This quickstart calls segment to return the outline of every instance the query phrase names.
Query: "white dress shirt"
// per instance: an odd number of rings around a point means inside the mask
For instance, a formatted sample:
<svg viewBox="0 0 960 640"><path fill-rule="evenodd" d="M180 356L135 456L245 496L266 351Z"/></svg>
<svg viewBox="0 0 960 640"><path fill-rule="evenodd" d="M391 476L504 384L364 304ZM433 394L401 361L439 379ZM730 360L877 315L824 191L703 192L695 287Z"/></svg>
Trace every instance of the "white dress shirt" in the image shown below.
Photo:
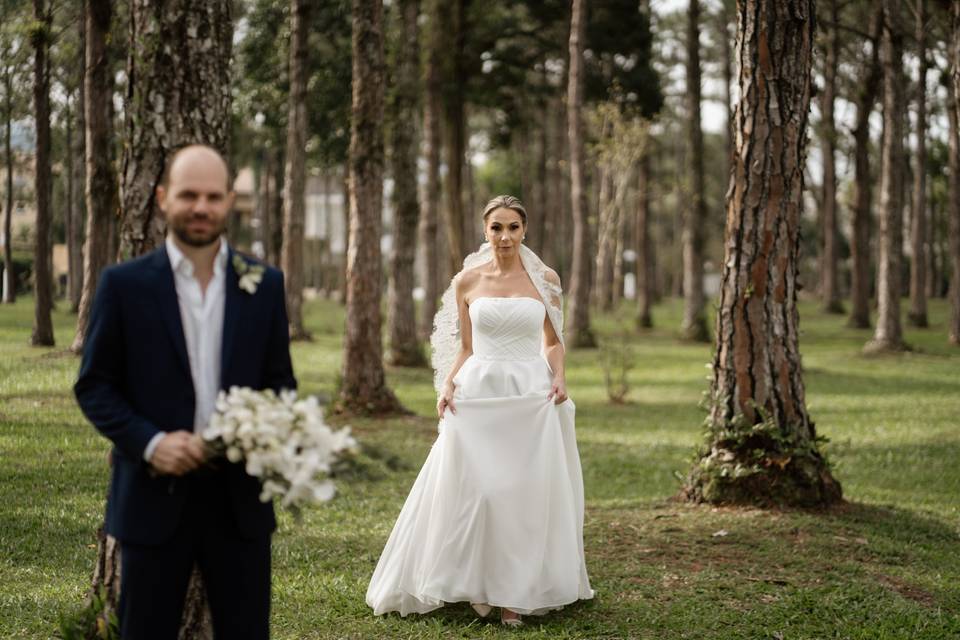
<svg viewBox="0 0 960 640"><path fill-rule="evenodd" d="M194 421L192 427L195 433L199 433L205 428L214 409L220 386L222 342L225 304L225 275L228 258L227 240L221 236L219 249L214 261L214 274L204 293L199 281L194 275L194 265L177 246L169 233L165 244L173 273L195 397ZM150 460L159 441L167 432L157 433L144 450L144 460Z"/></svg>

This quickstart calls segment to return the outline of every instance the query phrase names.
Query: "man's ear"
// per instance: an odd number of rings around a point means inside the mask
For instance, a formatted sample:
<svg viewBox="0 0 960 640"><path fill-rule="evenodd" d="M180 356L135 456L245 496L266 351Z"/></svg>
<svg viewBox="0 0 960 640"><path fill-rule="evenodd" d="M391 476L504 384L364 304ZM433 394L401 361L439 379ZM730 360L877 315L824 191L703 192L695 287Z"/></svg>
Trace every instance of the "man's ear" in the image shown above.
<svg viewBox="0 0 960 640"><path fill-rule="evenodd" d="M231 210L234 204L236 196L236 192L232 190L227 193L227 211Z"/></svg>

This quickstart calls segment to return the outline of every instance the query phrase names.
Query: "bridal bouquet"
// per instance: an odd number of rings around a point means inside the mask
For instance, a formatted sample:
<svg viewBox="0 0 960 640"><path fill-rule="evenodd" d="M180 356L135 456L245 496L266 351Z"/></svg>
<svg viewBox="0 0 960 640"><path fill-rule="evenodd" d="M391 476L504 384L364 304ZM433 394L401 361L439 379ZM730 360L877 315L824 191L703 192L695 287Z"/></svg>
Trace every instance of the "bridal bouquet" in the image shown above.
<svg viewBox="0 0 960 640"><path fill-rule="evenodd" d="M277 496L282 505L297 514L301 506L328 501L335 495L335 487L329 476L333 466L357 448L357 442L350 434L349 426L334 432L324 421L323 410L314 396L299 400L295 391L283 391L278 395L271 390L259 391L234 386L227 392L221 391L209 425L202 435L204 441L215 454L223 455L233 463L244 462L247 473L261 480L262 488L260 500L266 502Z"/></svg>

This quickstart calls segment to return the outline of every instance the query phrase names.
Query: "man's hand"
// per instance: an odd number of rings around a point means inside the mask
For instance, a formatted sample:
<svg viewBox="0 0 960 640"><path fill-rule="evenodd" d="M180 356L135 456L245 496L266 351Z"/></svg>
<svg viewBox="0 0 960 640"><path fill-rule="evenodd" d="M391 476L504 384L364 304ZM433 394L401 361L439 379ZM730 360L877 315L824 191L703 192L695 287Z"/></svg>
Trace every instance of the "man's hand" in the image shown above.
<svg viewBox="0 0 960 640"><path fill-rule="evenodd" d="M159 473L177 476L181 476L199 467L205 461L205 452L202 440L192 432L181 430L166 434L158 443L149 462Z"/></svg>

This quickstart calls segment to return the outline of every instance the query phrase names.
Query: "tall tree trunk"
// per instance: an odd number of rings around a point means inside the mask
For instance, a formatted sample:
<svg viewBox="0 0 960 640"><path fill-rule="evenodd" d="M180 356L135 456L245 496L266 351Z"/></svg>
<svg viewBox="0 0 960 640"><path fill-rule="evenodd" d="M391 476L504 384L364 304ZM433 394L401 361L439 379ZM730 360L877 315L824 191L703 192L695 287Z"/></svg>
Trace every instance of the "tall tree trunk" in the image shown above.
<svg viewBox="0 0 960 640"><path fill-rule="evenodd" d="M692 500L719 503L818 505L839 501L842 492L818 450L815 429L806 409L799 349L797 286L800 222L803 208L805 148L810 97L810 72L815 29L814 0L742 0L738 28L738 50L742 52L739 74L740 100L736 110L737 149L733 180L728 191L725 247L706 444L687 481L686 494Z"/></svg>
<svg viewBox="0 0 960 640"><path fill-rule="evenodd" d="M85 177L84 194L87 218L83 255L83 280L76 331L71 350L79 355L82 351L90 312L101 270L112 261L109 254L111 221L116 217L117 199L117 178L114 166L113 142L114 130L111 110L109 106L113 96L113 76L108 47L113 10L113 0L86 0L84 17L85 47L84 100L85 137L84 150Z"/></svg>
<svg viewBox="0 0 960 640"><path fill-rule="evenodd" d="M426 366L426 358L419 345L413 297L414 273L419 212L417 161L419 142L415 124L418 118L419 70L419 35L418 31L419 0L401 0L397 6L402 25L396 57L396 81L390 106L391 134L391 162L394 181L393 202L395 226L392 266L390 272L389 307L390 363L401 366Z"/></svg>
<svg viewBox="0 0 960 640"><path fill-rule="evenodd" d="M344 338L344 359L340 402L346 410L361 413L383 413L401 410L399 402L386 385L382 359L380 299L382 271L380 244L382 224L383 157L384 71L382 5L381 0L352 0L352 19L353 84L350 153L350 227L347 270L346 332Z"/></svg>
<svg viewBox="0 0 960 640"><path fill-rule="evenodd" d="M227 157L231 99L229 80L232 38L231 0L214 0L200 3L187 0L131 0L127 66L128 87L125 102L125 140L122 164L121 190L123 219L120 231L119 253L124 258L143 254L162 243L167 228L155 203L155 191L161 177L167 156L176 147L191 143L211 144Z"/></svg>
<svg viewBox="0 0 960 640"><path fill-rule="evenodd" d="M834 111L839 42L838 33L838 11L837 0L831 0L828 4L830 22L827 26L825 67L824 72L824 90L822 96L823 130L823 156L822 249L820 293L822 309L828 313L845 313L840 299L838 277L838 235L837 184L835 164L837 134L835 124Z"/></svg>
<svg viewBox="0 0 960 640"><path fill-rule="evenodd" d="M586 16L586 0L572 0L567 95L567 115L569 147L569 162L572 216L573 222L573 242L572 275L568 300L569 312L568 342L572 347L587 348L596 347L596 340L590 326L589 304L590 298L590 231L588 223L588 207L585 181L582 103L584 82L583 71L583 59Z"/></svg>
<svg viewBox="0 0 960 640"><path fill-rule="evenodd" d="M916 23L915 36L917 40L918 73L917 86L917 118L916 129L917 143L914 174L911 232L910 310L908 317L910 324L916 327L927 327L927 273L928 269L927 250L927 240L928 218L926 210L926 78L928 64L926 54L926 0L916 0Z"/></svg>
<svg viewBox="0 0 960 640"><path fill-rule="evenodd" d="M733 100L731 87L733 83L733 36L730 32L729 27L736 20L736 0L721 0L720 22L719 29L722 40L721 46L722 50L722 64L724 87L725 108L727 120L725 142L726 156L728 164L727 176L729 176L733 161L732 156L734 151L733 110Z"/></svg>
<svg viewBox="0 0 960 640"><path fill-rule="evenodd" d="M682 238L683 250L683 276L684 310L680 332L686 340L705 341L710 338L706 323L703 266L704 226L706 222L706 212L704 196L704 178L703 137L701 125L701 78L699 48L699 33L700 5L699 0L689 0L687 29L686 90L688 149L688 177L690 190L685 213Z"/></svg>
<svg viewBox="0 0 960 640"><path fill-rule="evenodd" d="M633 172L632 167L621 178L622 185L620 188L621 194L618 199L617 212L617 219L615 232L613 268L611 299L611 310L617 309L623 296L624 284L623 255L627 240L626 236L627 232L627 186L632 177Z"/></svg>
<svg viewBox="0 0 960 640"><path fill-rule="evenodd" d="M271 265L280 267L283 239L284 186L285 180L285 145L279 145L270 158L271 176L271 192L272 196L268 204L268 213L270 221L268 226L269 240L267 251L268 261Z"/></svg>
<svg viewBox="0 0 960 640"><path fill-rule="evenodd" d="M879 56L879 42L883 19L882 5L877 4L871 16L871 56L863 67L856 95L856 114L853 132L855 145L855 203L853 211L851 247L852 268L851 279L851 310L847 325L854 328L870 328L870 301L871 279L870 275L871 253L870 239L873 206L872 181L870 162L870 117L877 99L882 77Z"/></svg>
<svg viewBox="0 0 960 640"><path fill-rule="evenodd" d="M31 40L34 51L34 81L33 85L34 117L36 129L35 174L36 219L33 264L34 279L35 311L31 342L35 346L54 346L54 337L52 321L53 287L51 268L51 224L52 220L51 199L51 156L49 50L52 33L52 15L44 0L33 0L34 19L35 23L31 35Z"/></svg>
<svg viewBox="0 0 960 640"><path fill-rule="evenodd" d="M650 201L650 164L649 151L645 151L638 164L637 197L637 204L635 225L637 242L636 251L637 277L636 281L637 301L637 326L641 328L649 328L653 326L651 309L653 293L652 255Z"/></svg>
<svg viewBox="0 0 960 640"><path fill-rule="evenodd" d="M291 30L289 53L289 68L290 88L288 108L284 190L283 227L283 239L281 255L281 266L285 276L286 288L286 301L291 340L306 340L311 338L304 326L302 309L304 281L304 242L306 183L306 144L307 122L306 116L307 78L307 54L311 0L291 0L290 9Z"/></svg>
<svg viewBox="0 0 960 640"><path fill-rule="evenodd" d="M76 196L78 190L76 165L81 164L75 161L76 137L82 137L76 135L74 126L77 100L72 93L66 97L68 106L65 112L65 136L64 171L66 182L66 192L64 200L65 213L64 218L68 265L67 276L67 299L72 310L75 310L74 301L79 302L79 295L82 289L82 216Z"/></svg>
<svg viewBox="0 0 960 640"><path fill-rule="evenodd" d="M549 183L550 185L549 171L550 159L549 154L550 136L549 99L545 97L540 103L540 113L537 167L537 182L538 186L534 205L540 212L541 227L538 253L547 265L555 265L555 242L554 238L556 219L558 215L558 211L550 206ZM546 79L546 71L544 70L543 86L548 86Z"/></svg>
<svg viewBox="0 0 960 640"><path fill-rule="evenodd" d="M14 161L12 150L13 86L13 71L8 62L4 61L3 65L5 144L5 160L6 174L4 218L4 280L0 288L2 288L3 303L12 304L16 301L16 281L12 253L12 218L14 202L13 193L13 183Z"/></svg>
<svg viewBox="0 0 960 640"><path fill-rule="evenodd" d="M881 156L880 241L877 278L878 301L878 317L874 337L865 346L866 352L898 351L904 349L900 314L902 249L902 195L903 125L902 110L903 98L902 75L899 71L902 63L902 34L897 23L895 0L883 0L884 14L882 38L884 87L883 92L884 134Z"/></svg>
<svg viewBox="0 0 960 640"><path fill-rule="evenodd" d="M439 51L431 51L430 55L436 55L442 66L443 121L444 125L442 129L444 153L447 172L445 180L446 194L445 218L450 267L454 274L460 270L462 261L470 249L467 234L468 227L463 202L463 186L466 137L465 106L465 25L467 0L434 0L436 17L440 32L432 41L433 46L441 47Z"/></svg>
<svg viewBox="0 0 960 640"><path fill-rule="evenodd" d="M425 143L426 181L422 203L422 214L420 224L420 245L424 254L423 275L424 300L421 311L420 336L427 340L432 332L433 320L437 310L440 293L439 266L440 259L438 229L438 221L441 195L440 168L441 144L441 102L439 46L434 41L439 38L436 10L430 10L427 33L427 51L424 82L425 92L423 115L423 127Z"/></svg>
<svg viewBox="0 0 960 640"><path fill-rule="evenodd" d="M948 337L950 343L960 346L960 0L953 0L953 10L950 48L951 80L948 84L949 90L948 102L949 128L949 202L948 206L950 242L949 249L950 286L949 290L950 310Z"/></svg>
<svg viewBox="0 0 960 640"><path fill-rule="evenodd" d="M84 257L83 259L84 223L86 217L84 192L85 178L85 82L86 69L85 56L85 33L84 20L86 0L81 0L78 41L79 45L77 102L75 107L77 126L77 133L74 145L68 150L74 159L72 163L73 167L72 222L68 235L68 243L70 283L69 296L71 311L75 313L79 311L83 287Z"/></svg>

